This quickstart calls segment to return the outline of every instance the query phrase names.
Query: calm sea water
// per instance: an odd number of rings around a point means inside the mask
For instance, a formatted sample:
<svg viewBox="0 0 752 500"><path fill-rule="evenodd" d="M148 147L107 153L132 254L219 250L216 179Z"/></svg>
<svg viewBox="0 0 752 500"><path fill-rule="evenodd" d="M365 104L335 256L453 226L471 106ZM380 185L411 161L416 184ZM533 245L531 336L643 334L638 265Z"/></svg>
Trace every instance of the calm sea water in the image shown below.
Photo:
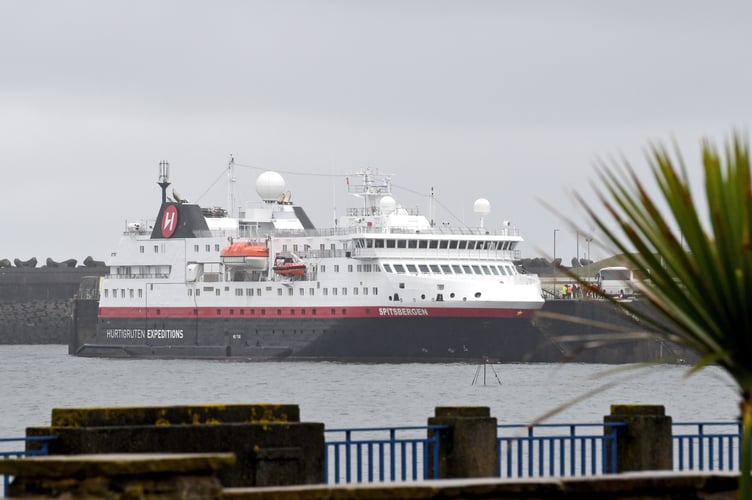
<svg viewBox="0 0 752 500"><path fill-rule="evenodd" d="M739 412L735 386L719 368L709 368L687 377L689 366L663 365L637 369L629 365L555 364L372 364L317 362L271 362L257 363L189 360L121 360L72 357L67 354L67 345L0 346L0 437L22 436L26 427L49 425L52 408L72 407L230 403L283 403L299 405L302 421L323 422L328 428L424 425L436 406L469 405L488 406L500 423L527 423L565 403L584 397L547 421L552 422L600 422L612 403L644 403L664 405L675 421L734 420ZM614 385L587 397L583 396L605 385Z"/></svg>

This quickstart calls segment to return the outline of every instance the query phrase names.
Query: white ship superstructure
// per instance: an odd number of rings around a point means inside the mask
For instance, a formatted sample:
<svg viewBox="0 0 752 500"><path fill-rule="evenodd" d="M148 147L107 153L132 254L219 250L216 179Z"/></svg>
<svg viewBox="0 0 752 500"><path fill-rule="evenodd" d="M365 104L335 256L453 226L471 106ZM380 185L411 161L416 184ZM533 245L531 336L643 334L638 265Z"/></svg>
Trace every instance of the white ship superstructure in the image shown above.
<svg viewBox="0 0 752 500"><path fill-rule="evenodd" d="M477 359L482 356L519 361L523 352L532 350L540 339L527 338L529 316L543 305L538 276L520 273L513 262L520 257L518 245L523 241L517 229L506 223L499 230L436 226L423 215L401 208L392 197L390 177L369 170L348 175L347 190L358 198L359 207L349 209L333 229L316 229L302 208L293 204L281 176L273 171L260 174L255 185L262 202L229 214L219 209L202 209L174 194L176 201L167 199L168 174L165 164L159 178L164 198L156 222L129 223L116 251L109 260L110 274L101 280L97 337L80 348L78 354L108 356L246 358L251 359L302 358L400 360ZM486 200L478 200L475 209L481 217L489 212Z"/></svg>

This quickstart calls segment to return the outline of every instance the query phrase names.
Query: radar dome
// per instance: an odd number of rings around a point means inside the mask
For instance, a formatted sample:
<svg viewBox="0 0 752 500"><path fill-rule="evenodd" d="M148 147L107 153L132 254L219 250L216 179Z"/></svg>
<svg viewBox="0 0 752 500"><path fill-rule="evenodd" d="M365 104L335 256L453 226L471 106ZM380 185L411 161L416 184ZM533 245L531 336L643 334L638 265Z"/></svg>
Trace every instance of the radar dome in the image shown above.
<svg viewBox="0 0 752 500"><path fill-rule="evenodd" d="M478 198L474 203L473 209L475 213L481 216L489 215L490 211L490 203L487 199L483 198Z"/></svg>
<svg viewBox="0 0 752 500"><path fill-rule="evenodd" d="M380 199L380 207L381 213L385 215L389 215L395 212L397 203L393 197L389 196L385 196Z"/></svg>
<svg viewBox="0 0 752 500"><path fill-rule="evenodd" d="M285 186L285 182L283 178L279 173L272 171L266 171L258 176L256 183L256 190L261 199L268 202L275 201L284 193Z"/></svg>

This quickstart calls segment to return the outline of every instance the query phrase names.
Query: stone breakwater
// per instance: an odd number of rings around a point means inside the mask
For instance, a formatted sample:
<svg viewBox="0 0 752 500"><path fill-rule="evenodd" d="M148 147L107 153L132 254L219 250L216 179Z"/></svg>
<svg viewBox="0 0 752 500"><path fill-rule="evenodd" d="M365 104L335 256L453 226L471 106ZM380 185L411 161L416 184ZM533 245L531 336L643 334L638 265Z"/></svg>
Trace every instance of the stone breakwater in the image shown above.
<svg viewBox="0 0 752 500"><path fill-rule="evenodd" d="M0 303L0 343L5 344L67 344L73 330L73 317L74 299L59 299L39 300L11 303Z"/></svg>

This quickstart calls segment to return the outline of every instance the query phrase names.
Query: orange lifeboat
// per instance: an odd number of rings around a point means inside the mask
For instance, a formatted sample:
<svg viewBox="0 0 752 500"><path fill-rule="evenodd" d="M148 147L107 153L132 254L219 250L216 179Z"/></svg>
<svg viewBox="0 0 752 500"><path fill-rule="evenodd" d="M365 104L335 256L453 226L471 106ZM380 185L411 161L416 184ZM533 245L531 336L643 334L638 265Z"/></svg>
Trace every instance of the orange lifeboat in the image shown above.
<svg viewBox="0 0 752 500"><path fill-rule="evenodd" d="M305 273L306 267L304 263L293 259L290 257L286 257L278 256L273 267L273 271L280 276L294 277L303 276Z"/></svg>
<svg viewBox="0 0 752 500"><path fill-rule="evenodd" d="M269 251L265 244L249 241L238 241L223 249L220 253L221 260L225 265L257 270L262 270L267 268L269 255Z"/></svg>

